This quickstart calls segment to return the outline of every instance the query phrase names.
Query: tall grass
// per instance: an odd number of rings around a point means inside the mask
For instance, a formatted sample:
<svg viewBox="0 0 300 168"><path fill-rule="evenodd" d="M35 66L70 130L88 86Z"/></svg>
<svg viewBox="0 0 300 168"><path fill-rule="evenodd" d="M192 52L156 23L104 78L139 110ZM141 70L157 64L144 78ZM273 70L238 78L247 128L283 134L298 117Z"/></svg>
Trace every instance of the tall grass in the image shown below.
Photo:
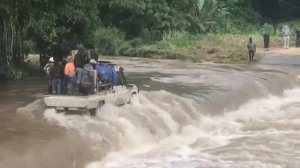
<svg viewBox="0 0 300 168"><path fill-rule="evenodd" d="M167 33L162 36L162 40L150 45L149 49L167 50L182 48L189 46L194 40L198 38L198 37L186 32L173 32L171 33ZM143 46L144 48L146 47L144 46Z"/></svg>
<svg viewBox="0 0 300 168"><path fill-rule="evenodd" d="M112 27L100 27L94 34L94 41L95 47L98 53L99 52L105 54L113 55L117 55L121 53L130 47L130 45L128 41L126 41L126 37L124 33L120 31L116 28Z"/></svg>
<svg viewBox="0 0 300 168"><path fill-rule="evenodd" d="M179 53L185 55L192 53L196 53L192 51L199 52L199 48L203 48L204 50L217 49L220 51L227 51L233 52L235 51L245 53L247 49L246 46L250 37L252 37L258 48L263 48L263 36L261 31L259 30L251 34L191 34L187 32L183 31L179 31L171 32L163 34L160 41L150 41L141 37L138 37L131 40L127 40L125 34L120 31L116 28L105 28L101 27L95 32L94 36L95 46L98 51L99 52L104 54L115 55L138 56L142 57L150 53L154 54L165 53ZM283 42L282 43L282 39L281 34L272 34L271 32L270 47L281 47ZM292 34L291 39L291 45L295 45L295 34Z"/></svg>
<svg viewBox="0 0 300 168"><path fill-rule="evenodd" d="M248 42L250 37L251 37L258 48L263 47L264 40L262 35L258 33L252 33L254 34L242 35L237 35L227 34L217 35L215 36L215 40L220 42L221 43L226 46L238 47L244 47L246 46ZM283 42L282 41L282 37L277 35L271 35L270 38L270 47L281 47ZM293 42L295 38L293 35L291 38L291 44L294 44L294 42Z"/></svg>

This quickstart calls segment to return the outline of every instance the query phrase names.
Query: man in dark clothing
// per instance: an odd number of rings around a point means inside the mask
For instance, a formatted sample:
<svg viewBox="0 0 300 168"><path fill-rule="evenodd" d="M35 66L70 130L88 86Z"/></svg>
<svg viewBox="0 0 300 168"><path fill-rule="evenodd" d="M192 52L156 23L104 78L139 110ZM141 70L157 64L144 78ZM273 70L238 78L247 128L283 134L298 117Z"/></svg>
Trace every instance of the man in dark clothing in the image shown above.
<svg viewBox="0 0 300 168"><path fill-rule="evenodd" d="M270 37L270 36L268 32L265 32L263 35L264 43L264 47L267 51L269 47Z"/></svg>
<svg viewBox="0 0 300 168"><path fill-rule="evenodd" d="M299 47L300 45L300 31L296 31L296 47Z"/></svg>
<svg viewBox="0 0 300 168"><path fill-rule="evenodd" d="M50 72L49 71L50 80L51 78L52 88L52 93L55 94L61 94L61 90L62 78L63 78L62 73L63 72L61 64L59 62L55 62Z"/></svg>
<svg viewBox="0 0 300 168"><path fill-rule="evenodd" d="M94 74L95 65L98 63L93 59L91 59L88 64L85 64L83 70L81 79L80 84L80 92L85 95L91 94L94 93L95 86L94 85L94 78L95 72Z"/></svg>
<svg viewBox="0 0 300 168"><path fill-rule="evenodd" d="M67 59L65 56L63 59L62 57L61 70L61 75L62 73L61 78L62 76L61 81L62 81L61 84L62 82L61 93L63 94L67 94L67 80L64 74L64 70L65 66L67 63L66 59Z"/></svg>
<svg viewBox="0 0 300 168"><path fill-rule="evenodd" d="M80 81L82 77L83 69L84 65L88 62L87 61L85 57L85 53L84 49L80 48L79 48L78 52L75 56L74 60L74 64L76 69L76 83L79 87L80 83Z"/></svg>
<svg viewBox="0 0 300 168"><path fill-rule="evenodd" d="M120 67L118 73L118 83L116 84L121 85L127 85L127 81L124 75L124 68L122 67Z"/></svg>
<svg viewBox="0 0 300 168"><path fill-rule="evenodd" d="M51 57L48 62L44 67L45 68L43 68L47 76L48 94L49 92L49 94L52 93L52 81L50 77L50 72L54 64L54 59L55 58Z"/></svg>
<svg viewBox="0 0 300 168"><path fill-rule="evenodd" d="M94 60L98 60L98 56L97 52L93 49L90 49L86 51L86 56L87 54L86 58L87 56L87 60L94 59Z"/></svg>

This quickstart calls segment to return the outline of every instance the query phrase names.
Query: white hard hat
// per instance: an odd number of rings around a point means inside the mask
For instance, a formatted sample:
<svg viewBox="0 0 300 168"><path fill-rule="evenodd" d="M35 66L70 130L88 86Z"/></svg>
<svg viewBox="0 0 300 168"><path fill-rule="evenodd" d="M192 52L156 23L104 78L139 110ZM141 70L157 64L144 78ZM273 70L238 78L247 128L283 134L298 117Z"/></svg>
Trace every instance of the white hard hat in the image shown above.
<svg viewBox="0 0 300 168"><path fill-rule="evenodd" d="M92 64L97 64L97 63L94 59L90 59L89 63Z"/></svg>
<svg viewBox="0 0 300 168"><path fill-rule="evenodd" d="M53 63L54 62L54 58L52 56L49 60L50 63Z"/></svg>

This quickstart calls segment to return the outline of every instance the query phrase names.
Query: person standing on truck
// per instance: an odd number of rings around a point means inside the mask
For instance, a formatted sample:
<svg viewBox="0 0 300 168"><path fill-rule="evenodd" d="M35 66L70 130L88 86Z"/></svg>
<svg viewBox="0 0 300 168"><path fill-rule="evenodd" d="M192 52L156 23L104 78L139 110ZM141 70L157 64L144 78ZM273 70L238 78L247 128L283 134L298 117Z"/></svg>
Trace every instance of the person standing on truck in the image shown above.
<svg viewBox="0 0 300 168"><path fill-rule="evenodd" d="M75 89L76 75L74 62L73 61L72 56L68 56L66 60L67 62L67 64L65 66L64 71L66 86L67 86L66 91L67 94L73 94L76 92L74 91Z"/></svg>
<svg viewBox="0 0 300 168"><path fill-rule="evenodd" d="M74 59L74 63L76 70L76 85L79 86L80 86L80 82L82 77L83 69L84 65L88 62L87 61L85 57L85 50L83 48L79 48L77 54L76 54Z"/></svg>
<svg viewBox="0 0 300 168"><path fill-rule="evenodd" d="M117 81L118 85L127 85L127 81L124 75L124 68L122 67L120 67L118 73L118 83Z"/></svg>
<svg viewBox="0 0 300 168"><path fill-rule="evenodd" d="M49 73L51 70L54 64L54 59L52 56L48 61L48 63L43 67L45 68L43 68L45 72L47 77L47 81L48 91L49 94L52 93L52 83L51 79L49 75Z"/></svg>
<svg viewBox="0 0 300 168"><path fill-rule="evenodd" d="M52 68L49 73L50 79L51 79L52 89L52 94L61 94L62 80L62 68L61 63L60 63L56 61L55 61Z"/></svg>
<svg viewBox="0 0 300 168"><path fill-rule="evenodd" d="M86 58L89 62L90 59L98 60L98 55L95 49L90 49L86 51Z"/></svg>
<svg viewBox="0 0 300 168"><path fill-rule="evenodd" d="M66 78L64 72L65 67L67 63L67 57L63 57L62 60L61 66L62 72L61 71L62 76L61 74L62 79L61 77L62 82L61 93L63 94L67 94L67 87Z"/></svg>
<svg viewBox="0 0 300 168"><path fill-rule="evenodd" d="M71 50L70 55L71 55L73 60L74 60L76 55L78 52L78 50Z"/></svg>
<svg viewBox="0 0 300 168"><path fill-rule="evenodd" d="M84 65L82 74L82 78L81 78L79 91L84 95L93 94L95 92L94 79L94 74L95 67L97 63L94 59L90 59L89 63Z"/></svg>

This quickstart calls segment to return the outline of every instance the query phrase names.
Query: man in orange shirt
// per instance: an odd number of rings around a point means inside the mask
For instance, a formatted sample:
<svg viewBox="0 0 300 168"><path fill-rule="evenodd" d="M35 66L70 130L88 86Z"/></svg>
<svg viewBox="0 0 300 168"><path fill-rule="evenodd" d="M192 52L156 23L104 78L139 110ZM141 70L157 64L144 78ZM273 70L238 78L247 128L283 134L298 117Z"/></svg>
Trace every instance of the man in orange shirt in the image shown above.
<svg viewBox="0 0 300 168"><path fill-rule="evenodd" d="M75 90L74 92L76 78L75 74L76 74L75 70L75 66L73 61L72 56L68 56L66 60L67 60L67 64L65 66L64 71L67 87L67 94L74 94Z"/></svg>

